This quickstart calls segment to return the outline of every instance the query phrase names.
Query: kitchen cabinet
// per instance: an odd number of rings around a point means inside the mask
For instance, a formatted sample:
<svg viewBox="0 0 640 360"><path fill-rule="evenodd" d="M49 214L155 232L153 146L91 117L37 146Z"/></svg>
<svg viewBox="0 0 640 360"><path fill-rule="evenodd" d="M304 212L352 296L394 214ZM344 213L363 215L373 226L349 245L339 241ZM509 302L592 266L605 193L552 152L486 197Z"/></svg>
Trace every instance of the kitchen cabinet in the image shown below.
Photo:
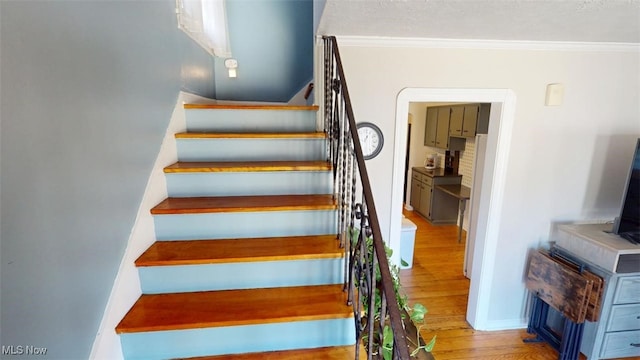
<svg viewBox="0 0 640 360"><path fill-rule="evenodd" d="M451 137L450 130L450 125L452 121L462 124L464 117L464 106L438 106L436 107L428 107L427 110L425 128L424 145L441 149L462 151L465 147L465 140L458 137Z"/></svg>
<svg viewBox="0 0 640 360"><path fill-rule="evenodd" d="M437 121L436 138L435 142L437 148L448 149L449 145L449 124L451 112L451 107L442 107L438 109Z"/></svg>
<svg viewBox="0 0 640 360"><path fill-rule="evenodd" d="M458 203L456 199L443 193L443 192L435 189L436 185L457 184L461 184L461 175L444 174L444 169L440 168L431 170L421 167L414 167L412 173L412 177L410 199L410 204L416 212L433 223L456 223L458 211Z"/></svg>
<svg viewBox="0 0 640 360"><path fill-rule="evenodd" d="M438 107L428 107L426 117L425 136L424 145L427 146L436 147L436 136L438 116Z"/></svg>
<svg viewBox="0 0 640 360"><path fill-rule="evenodd" d="M429 107L427 110L425 130L425 136L424 145L444 149L448 149L449 141L449 127L450 107Z"/></svg>
<svg viewBox="0 0 640 360"><path fill-rule="evenodd" d="M411 200L410 204L418 213L427 218L429 217L431 202L432 180L429 176L424 175L417 171L413 171L412 174Z"/></svg>
<svg viewBox="0 0 640 360"><path fill-rule="evenodd" d="M449 135L459 137L475 137L480 107L479 105L461 105L453 108L450 120L450 128Z"/></svg>

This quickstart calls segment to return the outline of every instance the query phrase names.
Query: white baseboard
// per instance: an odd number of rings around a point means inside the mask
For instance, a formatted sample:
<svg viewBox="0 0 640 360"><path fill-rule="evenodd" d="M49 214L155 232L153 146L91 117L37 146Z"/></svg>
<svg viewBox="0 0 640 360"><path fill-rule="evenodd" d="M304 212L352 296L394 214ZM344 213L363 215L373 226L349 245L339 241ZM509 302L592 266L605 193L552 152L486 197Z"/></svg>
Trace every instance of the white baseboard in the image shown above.
<svg viewBox="0 0 640 360"><path fill-rule="evenodd" d="M527 328L528 324L528 319L507 319L505 320L501 320L487 321L486 326L482 329L478 329L476 330L490 331L513 330L522 329Z"/></svg>

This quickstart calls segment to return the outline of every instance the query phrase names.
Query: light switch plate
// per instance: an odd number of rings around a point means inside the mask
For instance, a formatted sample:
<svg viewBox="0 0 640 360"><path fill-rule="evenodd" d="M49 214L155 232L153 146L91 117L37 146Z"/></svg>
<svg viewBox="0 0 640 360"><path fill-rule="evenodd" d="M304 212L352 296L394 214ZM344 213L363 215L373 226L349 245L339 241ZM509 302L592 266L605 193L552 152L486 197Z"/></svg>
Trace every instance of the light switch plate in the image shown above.
<svg viewBox="0 0 640 360"><path fill-rule="evenodd" d="M547 106L558 106L562 104L564 95L564 88L563 84L557 83L553 84L548 84L546 89L545 104Z"/></svg>

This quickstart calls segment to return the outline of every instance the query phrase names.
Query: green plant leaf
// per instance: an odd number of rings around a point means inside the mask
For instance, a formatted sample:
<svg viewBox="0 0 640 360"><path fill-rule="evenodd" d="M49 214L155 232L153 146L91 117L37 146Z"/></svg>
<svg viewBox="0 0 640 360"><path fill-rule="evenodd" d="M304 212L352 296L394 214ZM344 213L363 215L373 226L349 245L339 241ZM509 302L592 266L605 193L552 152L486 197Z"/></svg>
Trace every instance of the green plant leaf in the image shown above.
<svg viewBox="0 0 640 360"><path fill-rule="evenodd" d="M427 313L427 310L425 306L419 303L415 303L413 307L411 314L411 320L415 323L420 323L424 322L424 318L426 313Z"/></svg>
<svg viewBox="0 0 640 360"><path fill-rule="evenodd" d="M405 266L409 266L409 263L403 259L401 257L401 265L407 267Z"/></svg>
<svg viewBox="0 0 640 360"><path fill-rule="evenodd" d="M393 346L394 340L393 336L393 332L390 326L386 324L383 330L383 337L382 352L384 360L391 360L392 358Z"/></svg>
<svg viewBox="0 0 640 360"><path fill-rule="evenodd" d="M431 352L435 345L436 341L436 336L438 335L434 335L433 337L425 347L425 349L427 352Z"/></svg>

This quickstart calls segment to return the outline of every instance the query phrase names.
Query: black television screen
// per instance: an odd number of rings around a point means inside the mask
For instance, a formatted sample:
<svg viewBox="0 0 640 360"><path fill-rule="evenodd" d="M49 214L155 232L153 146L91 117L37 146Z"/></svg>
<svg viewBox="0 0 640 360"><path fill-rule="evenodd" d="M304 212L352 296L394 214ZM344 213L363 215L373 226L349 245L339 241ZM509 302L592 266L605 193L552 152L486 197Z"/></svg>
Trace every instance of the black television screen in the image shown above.
<svg viewBox="0 0 640 360"><path fill-rule="evenodd" d="M624 194L621 213L614 226L614 232L632 242L636 243L640 243L640 139L637 140L636 146L634 155L628 177Z"/></svg>

